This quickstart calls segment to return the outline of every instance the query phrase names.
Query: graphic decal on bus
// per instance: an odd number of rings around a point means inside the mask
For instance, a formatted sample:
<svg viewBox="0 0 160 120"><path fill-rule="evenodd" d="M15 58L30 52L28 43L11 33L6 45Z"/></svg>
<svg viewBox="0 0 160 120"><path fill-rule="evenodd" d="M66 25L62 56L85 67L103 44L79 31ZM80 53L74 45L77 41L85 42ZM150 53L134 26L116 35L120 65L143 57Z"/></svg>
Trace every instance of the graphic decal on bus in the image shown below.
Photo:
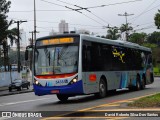
<svg viewBox="0 0 160 120"><path fill-rule="evenodd" d="M123 58L125 55L126 54L121 51L119 53L116 48L113 48L112 54L113 52L114 57L119 57L119 60L123 63L125 63L123 59Z"/></svg>

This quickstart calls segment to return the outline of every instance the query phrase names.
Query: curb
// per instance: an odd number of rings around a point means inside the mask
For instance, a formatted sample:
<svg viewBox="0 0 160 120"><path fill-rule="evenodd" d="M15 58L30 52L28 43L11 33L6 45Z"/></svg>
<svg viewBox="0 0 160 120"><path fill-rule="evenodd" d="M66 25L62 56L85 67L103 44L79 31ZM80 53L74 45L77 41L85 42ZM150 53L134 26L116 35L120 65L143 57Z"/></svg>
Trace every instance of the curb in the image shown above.
<svg viewBox="0 0 160 120"><path fill-rule="evenodd" d="M2 86L4 87L0 87L0 92L3 91L8 90L8 86Z"/></svg>
<svg viewBox="0 0 160 120"><path fill-rule="evenodd" d="M14 92L10 93L0 94L0 96L6 96L11 95L20 94L32 92L35 90L31 90L29 91L22 91Z"/></svg>

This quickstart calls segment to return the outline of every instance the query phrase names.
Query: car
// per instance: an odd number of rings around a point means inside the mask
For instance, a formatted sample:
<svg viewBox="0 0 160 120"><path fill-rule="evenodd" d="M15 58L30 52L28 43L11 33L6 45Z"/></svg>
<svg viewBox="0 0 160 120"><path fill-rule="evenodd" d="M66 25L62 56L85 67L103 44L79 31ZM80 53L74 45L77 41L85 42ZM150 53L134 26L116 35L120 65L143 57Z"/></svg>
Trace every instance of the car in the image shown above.
<svg viewBox="0 0 160 120"><path fill-rule="evenodd" d="M17 91L21 91L23 87L24 88L25 88L29 89L30 85L30 82L26 80L19 79L15 79L9 86L9 92L13 91L11 90L13 89L17 89Z"/></svg>

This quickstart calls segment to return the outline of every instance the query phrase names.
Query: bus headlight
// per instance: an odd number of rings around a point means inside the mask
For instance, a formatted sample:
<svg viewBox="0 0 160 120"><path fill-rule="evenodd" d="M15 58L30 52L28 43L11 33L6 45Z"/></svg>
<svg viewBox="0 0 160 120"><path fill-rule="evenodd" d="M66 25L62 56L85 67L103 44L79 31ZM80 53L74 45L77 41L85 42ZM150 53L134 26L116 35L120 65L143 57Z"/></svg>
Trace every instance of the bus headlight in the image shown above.
<svg viewBox="0 0 160 120"><path fill-rule="evenodd" d="M37 86L41 86L41 85L35 78L34 80L34 84L39 85Z"/></svg>
<svg viewBox="0 0 160 120"><path fill-rule="evenodd" d="M77 81L77 79L75 78L72 80L75 84Z"/></svg>
<svg viewBox="0 0 160 120"><path fill-rule="evenodd" d="M78 80L78 76L76 76L76 77L72 79L68 85L71 85L77 82Z"/></svg>
<svg viewBox="0 0 160 120"><path fill-rule="evenodd" d="M35 84L38 85L39 82L36 80Z"/></svg>

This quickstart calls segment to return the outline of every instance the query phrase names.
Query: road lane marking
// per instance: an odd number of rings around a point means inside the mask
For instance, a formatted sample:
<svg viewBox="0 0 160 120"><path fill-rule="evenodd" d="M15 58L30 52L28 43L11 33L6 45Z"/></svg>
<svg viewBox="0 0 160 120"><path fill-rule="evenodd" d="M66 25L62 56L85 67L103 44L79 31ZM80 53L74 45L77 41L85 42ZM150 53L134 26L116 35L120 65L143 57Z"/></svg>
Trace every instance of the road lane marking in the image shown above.
<svg viewBox="0 0 160 120"><path fill-rule="evenodd" d="M115 102L104 104L103 104L96 106L92 107L79 110L76 112L90 111L88 110L92 111L90 110L97 108L104 107L116 104L118 104L126 102L131 102L131 101L139 99L145 97L157 94L159 92L151 94L150 94L142 96L129 99L125 100L120 100ZM40 120L48 120L56 118L79 118L77 117L62 117L62 116L73 113L77 113L75 112L71 112L67 113L55 116L56 117L50 117L42 119ZM117 109L117 111L121 110L122 109ZM109 118L105 116L105 117L102 118ZM147 109L150 111L151 111L151 109ZM90 117L93 118L97 118L95 117ZM140 110L139 108L138 110ZM160 110L159 108L158 110ZM117 118L119 118L118 116ZM126 118L128 118L127 116ZM112 118L113 120L113 117Z"/></svg>
<svg viewBox="0 0 160 120"><path fill-rule="evenodd" d="M0 107L5 106L17 104L29 102L31 102L43 100L49 99L51 98L40 98L42 99L37 99L24 101L15 102L9 103L4 103L0 104Z"/></svg>
<svg viewBox="0 0 160 120"><path fill-rule="evenodd" d="M107 110L109 109L103 110L90 110L92 111L96 111L94 112L99 111L105 112L116 111L114 112L119 111L123 111L121 112L126 111L134 111L132 112L139 111L145 111L143 112L148 111L154 111L152 112L156 111L160 111L160 108L145 108L147 109L143 108L144 109L139 108L135 109L136 108L130 109L125 109L121 108L123 109L111 109Z"/></svg>
<svg viewBox="0 0 160 120"><path fill-rule="evenodd" d="M60 119L65 120L63 119L67 120L65 119L72 119L70 120L74 119L72 120L77 119L91 119L96 118L101 119L105 119L109 120L107 119L114 120L120 119L120 117L108 117L106 116L102 117L96 116L98 117L94 117L90 116L92 117L49 117L46 119L44 118L43 120L51 120L55 119L56 120ZM121 117L121 119L127 118L129 117Z"/></svg>
<svg viewBox="0 0 160 120"><path fill-rule="evenodd" d="M114 104L112 105L113 104L109 105L109 107L116 106L120 106L120 104Z"/></svg>

